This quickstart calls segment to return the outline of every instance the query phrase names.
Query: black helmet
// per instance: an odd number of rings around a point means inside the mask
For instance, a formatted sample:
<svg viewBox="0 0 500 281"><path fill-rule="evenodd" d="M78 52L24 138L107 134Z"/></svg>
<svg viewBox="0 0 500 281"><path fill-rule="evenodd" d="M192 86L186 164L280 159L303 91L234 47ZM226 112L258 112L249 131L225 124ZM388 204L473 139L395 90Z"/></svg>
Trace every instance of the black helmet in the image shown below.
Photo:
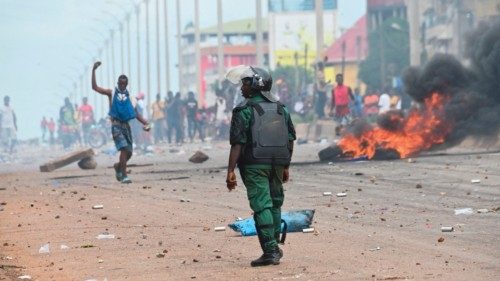
<svg viewBox="0 0 500 281"><path fill-rule="evenodd" d="M260 91L265 98L272 102L278 101L270 92L272 85L273 81L271 75L267 70L257 67L248 66L244 65L240 65L229 70L225 77L232 83L235 84L239 83L242 79L251 79L251 88L255 90Z"/></svg>

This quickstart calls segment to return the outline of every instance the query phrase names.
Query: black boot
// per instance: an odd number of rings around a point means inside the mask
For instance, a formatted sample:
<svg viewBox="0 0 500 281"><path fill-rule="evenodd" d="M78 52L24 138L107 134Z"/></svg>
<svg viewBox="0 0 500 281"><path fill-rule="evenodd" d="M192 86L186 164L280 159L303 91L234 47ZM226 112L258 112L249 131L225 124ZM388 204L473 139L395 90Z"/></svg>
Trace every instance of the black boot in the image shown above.
<svg viewBox="0 0 500 281"><path fill-rule="evenodd" d="M273 250L274 251L264 253L262 256L255 260L251 262L251 266L253 267L262 266L273 265L277 265L280 263L280 259L282 255L279 248L277 248Z"/></svg>
<svg viewBox="0 0 500 281"><path fill-rule="evenodd" d="M278 244L279 242L280 244L280 235L279 231L276 235L275 233L275 238ZM283 251L282 249L278 247L279 254L280 256L280 260L283 256Z"/></svg>

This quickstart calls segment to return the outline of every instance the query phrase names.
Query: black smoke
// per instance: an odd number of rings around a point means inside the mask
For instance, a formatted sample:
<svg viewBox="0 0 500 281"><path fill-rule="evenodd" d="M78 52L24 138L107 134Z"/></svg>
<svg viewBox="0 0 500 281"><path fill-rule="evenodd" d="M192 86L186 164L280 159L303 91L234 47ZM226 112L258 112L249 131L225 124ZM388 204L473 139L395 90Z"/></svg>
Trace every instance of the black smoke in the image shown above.
<svg viewBox="0 0 500 281"><path fill-rule="evenodd" d="M482 23L466 37L465 54L469 63L466 68L458 59L450 55L442 54L436 54L423 68L416 68L412 67L406 70L403 77L406 92L416 101L420 103L434 92L438 92L449 97L445 110L445 119L452 123L454 129L447 139L447 144L453 145L458 143L468 136L473 136L488 142L496 142L500 132L500 21L493 23Z"/></svg>

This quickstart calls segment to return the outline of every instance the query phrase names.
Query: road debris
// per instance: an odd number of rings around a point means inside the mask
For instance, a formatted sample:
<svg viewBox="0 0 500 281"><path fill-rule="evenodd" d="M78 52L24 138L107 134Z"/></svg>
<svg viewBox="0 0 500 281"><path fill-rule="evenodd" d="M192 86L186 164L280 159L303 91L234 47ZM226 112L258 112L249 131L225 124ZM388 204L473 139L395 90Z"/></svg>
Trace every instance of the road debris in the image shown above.
<svg viewBox="0 0 500 281"><path fill-rule="evenodd" d="M491 210L485 209L479 209L478 208L477 213L487 213Z"/></svg>
<svg viewBox="0 0 500 281"><path fill-rule="evenodd" d="M88 158L92 158L95 154L93 150L91 149L85 149L87 150L82 150L70 153L63 156L55 160L48 162L44 164L39 167L41 172L51 172L55 170L70 164L77 161Z"/></svg>
<svg viewBox="0 0 500 281"><path fill-rule="evenodd" d="M336 196L339 197L346 197L347 194L345 193L337 193Z"/></svg>
<svg viewBox="0 0 500 281"><path fill-rule="evenodd" d="M49 254L50 252L50 244L48 243L43 245L42 245L39 250L39 254Z"/></svg>
<svg viewBox="0 0 500 281"><path fill-rule="evenodd" d="M420 189L424 187L420 184L417 184L416 187L418 189Z"/></svg>
<svg viewBox="0 0 500 281"><path fill-rule="evenodd" d="M332 192L323 192L323 196L331 196L332 194Z"/></svg>
<svg viewBox="0 0 500 281"><path fill-rule="evenodd" d="M113 234L105 233L101 233L103 234L99 234L99 235L95 237L100 240L103 239L115 239L115 235Z"/></svg>
<svg viewBox="0 0 500 281"><path fill-rule="evenodd" d="M456 216L457 215L470 215L474 213L474 210L471 208L462 208L460 209L455 209L454 211Z"/></svg>
<svg viewBox="0 0 500 281"><path fill-rule="evenodd" d="M307 229L303 229L302 232L305 233L313 233L315 229L313 228L305 228Z"/></svg>
<svg viewBox="0 0 500 281"><path fill-rule="evenodd" d="M71 249L66 245L62 244L61 246L60 244L60 249L63 250Z"/></svg>
<svg viewBox="0 0 500 281"><path fill-rule="evenodd" d="M96 205L92 206L92 209L103 209L104 206L102 205Z"/></svg>
<svg viewBox="0 0 500 281"><path fill-rule="evenodd" d="M442 228L441 226L441 231L444 232L453 232L454 230L455 229L451 226L443 226Z"/></svg>
<svg viewBox="0 0 500 281"><path fill-rule="evenodd" d="M215 227L214 230L217 231L225 231L226 229L226 227L224 226L220 226L222 227Z"/></svg>
<svg viewBox="0 0 500 281"><path fill-rule="evenodd" d="M440 237L438 240L439 244L440 243L444 242L445 238L444 237Z"/></svg>
<svg viewBox="0 0 500 281"><path fill-rule="evenodd" d="M21 275L23 276L19 276L18 279L25 280L30 280L33 278L29 275Z"/></svg>
<svg viewBox="0 0 500 281"><path fill-rule="evenodd" d="M190 162L195 163L202 163L208 160L209 159L208 155L207 155L201 151L196 151L189 159Z"/></svg>
<svg viewBox="0 0 500 281"><path fill-rule="evenodd" d="M482 181L479 179L473 179L472 178L471 183L479 183Z"/></svg>

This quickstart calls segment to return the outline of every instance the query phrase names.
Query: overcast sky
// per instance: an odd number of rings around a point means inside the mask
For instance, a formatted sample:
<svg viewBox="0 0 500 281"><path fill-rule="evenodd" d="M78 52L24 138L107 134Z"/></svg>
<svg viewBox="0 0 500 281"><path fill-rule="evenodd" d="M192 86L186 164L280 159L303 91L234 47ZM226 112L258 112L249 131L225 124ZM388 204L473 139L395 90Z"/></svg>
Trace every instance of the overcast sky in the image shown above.
<svg viewBox="0 0 500 281"><path fill-rule="evenodd" d="M40 136L39 122L43 116L52 117L56 120L64 97L68 96L74 82L85 69L89 71L92 61L92 56L96 55L98 48L102 46L103 36L108 36L110 28L116 29L118 25L113 15L121 19L139 0L0 0L0 94L2 101L4 95L10 95L12 105L17 115L19 129L18 136L22 139ZM174 67L177 62L175 0L167 0L169 33L171 89L177 90L177 75ZM255 0L223 0L223 17L225 21L255 17ZM347 28L366 12L366 0L339 0L339 23L341 28ZM156 56L155 23L154 19L156 0L150 0L150 52L152 91L156 92ZM216 25L216 0L200 0L201 12L200 24L201 28ZM182 27L193 20L194 1L181 0L181 13ZM94 98L89 86L84 92L92 104L97 101L96 112L101 115L101 97ZM118 69L120 63L119 42L115 39L115 64ZM164 34L163 5L164 0L160 0L160 15L162 16L160 32L162 39ZM145 16L143 11L140 20L142 41L145 33ZM132 36L132 61L136 62L136 38ZM164 42L160 41L162 68L161 73L164 74ZM136 19L134 15L131 20L131 33L136 34ZM134 68L129 75L132 89L137 72ZM145 61L143 52L142 81L144 86ZM263 0L263 15L267 16L267 1ZM146 48L143 40L141 50ZM162 91L167 87L162 84ZM115 38L120 38L116 33Z"/></svg>

